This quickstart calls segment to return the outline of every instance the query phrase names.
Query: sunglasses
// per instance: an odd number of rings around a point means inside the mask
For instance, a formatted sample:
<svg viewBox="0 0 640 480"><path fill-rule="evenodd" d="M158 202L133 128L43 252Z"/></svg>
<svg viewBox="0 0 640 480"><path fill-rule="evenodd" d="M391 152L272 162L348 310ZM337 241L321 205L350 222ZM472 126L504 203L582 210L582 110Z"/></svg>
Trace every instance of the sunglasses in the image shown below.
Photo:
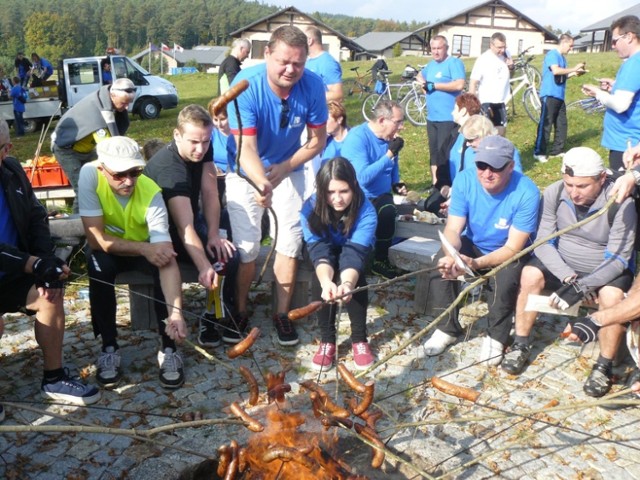
<svg viewBox="0 0 640 480"><path fill-rule="evenodd" d="M112 90L126 92L127 94L131 94L136 92L137 90L137 88L112 88Z"/></svg>
<svg viewBox="0 0 640 480"><path fill-rule="evenodd" d="M628 33L621 34L615 37L612 37L612 46L615 46L619 40L626 36L630 32L626 32Z"/></svg>
<svg viewBox="0 0 640 480"><path fill-rule="evenodd" d="M280 115L280 128L282 129L287 127L289 120L290 107L286 99L282 99L281 101L281 105L282 109Z"/></svg>
<svg viewBox="0 0 640 480"><path fill-rule="evenodd" d="M103 164L102 165L103 169L116 181L122 182L127 178L135 179L139 177L143 172L143 168L136 168L122 172L114 172L110 170Z"/></svg>
<svg viewBox="0 0 640 480"><path fill-rule="evenodd" d="M488 169L492 172L494 173L498 173L502 172L508 167L511 162L507 162L506 164L499 168L494 167L484 162L476 162L476 166L478 170L483 171L484 171Z"/></svg>

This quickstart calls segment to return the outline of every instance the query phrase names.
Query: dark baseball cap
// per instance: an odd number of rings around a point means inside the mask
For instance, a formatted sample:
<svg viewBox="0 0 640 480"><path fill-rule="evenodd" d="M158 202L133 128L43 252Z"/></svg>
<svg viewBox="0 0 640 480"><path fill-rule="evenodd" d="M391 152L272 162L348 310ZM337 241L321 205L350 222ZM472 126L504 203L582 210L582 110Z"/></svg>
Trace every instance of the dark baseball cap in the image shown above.
<svg viewBox="0 0 640 480"><path fill-rule="evenodd" d="M485 163L494 168L499 169L505 166L506 164L514 159L515 148L512 142L502 136L496 135L491 135L482 139L477 149L475 160L476 163Z"/></svg>

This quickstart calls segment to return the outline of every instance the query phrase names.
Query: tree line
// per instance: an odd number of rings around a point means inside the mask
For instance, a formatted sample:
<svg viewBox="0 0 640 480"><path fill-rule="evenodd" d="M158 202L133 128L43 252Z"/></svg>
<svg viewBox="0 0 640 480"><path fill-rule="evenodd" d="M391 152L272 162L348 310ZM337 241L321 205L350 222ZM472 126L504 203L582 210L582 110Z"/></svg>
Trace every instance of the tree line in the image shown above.
<svg viewBox="0 0 640 480"><path fill-rule="evenodd" d="M56 64L60 57L102 55L108 47L117 48L125 54L135 53L147 47L150 42L158 46L163 42L172 47L175 42L185 48L190 48L196 45L228 45L231 41L230 33L281 9L258 1L223 0L3 0L3 13L0 17L0 64L8 74L12 72L15 54L22 50L28 57L32 51ZM371 19L316 12L304 12L348 36L355 37L371 31L413 31L426 23Z"/></svg>

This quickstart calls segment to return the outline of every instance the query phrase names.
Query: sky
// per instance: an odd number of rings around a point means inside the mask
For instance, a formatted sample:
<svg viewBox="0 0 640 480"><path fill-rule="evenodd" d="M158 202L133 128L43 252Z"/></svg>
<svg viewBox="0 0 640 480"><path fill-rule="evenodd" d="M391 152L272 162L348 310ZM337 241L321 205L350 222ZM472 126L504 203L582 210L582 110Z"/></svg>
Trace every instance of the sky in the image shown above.
<svg viewBox="0 0 640 480"><path fill-rule="evenodd" d="M483 0L458 0L454 2L445 2L434 0L274 0L263 0L263 3L283 7L293 6L308 14L318 12L403 21L423 21L432 23L449 17L472 6L480 4ZM543 26L551 25L554 29L558 28L576 34L583 28L628 8L637 2L629 0L582 0L577 1L557 0L506 0L507 3Z"/></svg>

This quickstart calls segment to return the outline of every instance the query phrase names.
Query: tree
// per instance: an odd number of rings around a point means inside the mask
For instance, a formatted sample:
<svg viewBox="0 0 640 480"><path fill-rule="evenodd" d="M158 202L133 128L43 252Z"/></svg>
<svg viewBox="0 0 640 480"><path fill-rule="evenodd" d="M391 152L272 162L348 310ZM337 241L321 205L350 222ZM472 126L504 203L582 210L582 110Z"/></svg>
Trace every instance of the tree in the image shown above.
<svg viewBox="0 0 640 480"><path fill-rule="evenodd" d="M25 36L25 40L29 50L33 52L37 52L41 57L45 57L55 64L60 57L76 55L80 53L79 40L77 36L79 29L74 17L69 13L61 15L51 12L37 12L29 15L26 20L24 28Z"/></svg>

